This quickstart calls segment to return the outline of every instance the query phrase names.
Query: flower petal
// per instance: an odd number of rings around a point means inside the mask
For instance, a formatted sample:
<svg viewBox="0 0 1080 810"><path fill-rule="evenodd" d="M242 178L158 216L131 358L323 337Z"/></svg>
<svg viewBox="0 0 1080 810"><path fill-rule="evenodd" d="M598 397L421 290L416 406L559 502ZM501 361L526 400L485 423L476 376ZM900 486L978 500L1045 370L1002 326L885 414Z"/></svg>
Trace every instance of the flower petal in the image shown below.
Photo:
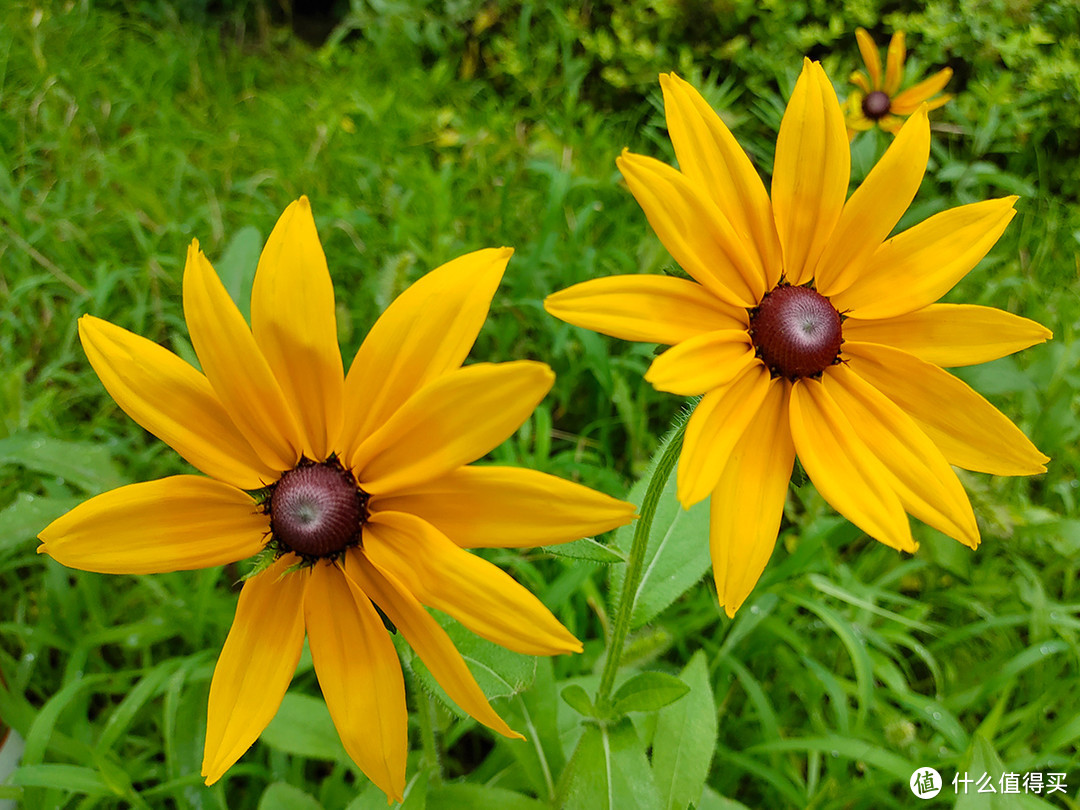
<svg viewBox="0 0 1080 810"><path fill-rule="evenodd" d="M747 321L746 309L733 307L722 302L700 284L686 279L651 275L620 275L589 280L552 294L545 299L544 306L548 313L568 323L625 340L673 345L693 337L717 330L745 328Z"/></svg>
<svg viewBox="0 0 1080 810"><path fill-rule="evenodd" d="M300 559L286 554L269 568L244 583L231 629L215 667L210 689L202 774L208 786L214 784L253 744L276 713L291 681L303 648L304 636L303 603L307 572L284 573Z"/></svg>
<svg viewBox="0 0 1080 810"><path fill-rule="evenodd" d="M777 141L772 188L772 199L777 231L783 251L784 271L787 281L796 285L808 282L842 212L850 177L850 148L842 112L834 90L820 64L806 59L781 123Z"/></svg>
<svg viewBox="0 0 1080 810"><path fill-rule="evenodd" d="M38 553L45 553L67 567L102 573L121 574L145 574L198 569L231 563L252 556L264 547L270 522L249 495L229 485L197 476L184 475L124 486L91 498L52 522L40 533Z"/></svg>
<svg viewBox="0 0 1080 810"><path fill-rule="evenodd" d="M535 596L494 565L458 547L432 526L416 516L394 512L376 512L365 526L364 551L368 559L383 572L393 577L425 605L448 613L478 635L516 652L533 655L547 655L582 651L582 646Z"/></svg>
<svg viewBox="0 0 1080 810"><path fill-rule="evenodd" d="M444 264L423 276L395 299L379 318L363 342L350 367L345 384L345 419L340 441L342 452L347 456L375 431L410 397L431 380L460 366L467 356L487 316L491 302L514 250L505 247L472 252Z"/></svg>
<svg viewBox="0 0 1080 810"><path fill-rule="evenodd" d="M273 229L260 256L252 290L251 317L254 338L280 386L300 429L303 453L310 459L324 461L333 450L341 426L344 372L338 344L333 287L308 200L305 196L289 205Z"/></svg>
<svg viewBox="0 0 1080 810"><path fill-rule="evenodd" d="M195 239L189 247L183 280L183 305L191 340L204 372L229 416L265 464L278 471L290 469L299 459L303 450L299 429L278 383L241 314L223 286Z"/></svg>
<svg viewBox="0 0 1080 810"><path fill-rule="evenodd" d="M789 414L792 436L799 459L820 494L842 515L872 537L896 549L913 552L917 549L902 503L892 487L893 478L882 462L862 440L848 418L818 380L803 378L793 385Z"/></svg>
<svg viewBox="0 0 1080 810"><path fill-rule="evenodd" d="M940 451L907 414L851 369L842 364L831 368L823 375L823 386L850 422L857 434L891 474L891 485L907 512L931 526L972 548L979 545L979 532L970 502L954 472Z"/></svg>
<svg viewBox="0 0 1080 810"><path fill-rule="evenodd" d="M757 360L749 334L745 328L737 330L724 330L701 335L682 342L655 357L644 378L658 390L681 395L698 395L729 382Z"/></svg>
<svg viewBox="0 0 1080 810"><path fill-rule="evenodd" d="M880 90L882 86L882 67L878 47L868 32L862 28L856 28L856 35L857 43L870 79L870 89L866 90L867 94L873 90Z"/></svg>
<svg viewBox="0 0 1080 810"><path fill-rule="evenodd" d="M504 736L515 739L525 739L522 735L512 730L493 709L469 670L464 660L447 634L405 587L390 575L382 573L359 551L347 553L345 560L346 575L374 601L404 637L451 699L463 710L479 722Z"/></svg>
<svg viewBox="0 0 1080 810"><path fill-rule="evenodd" d="M831 238L814 272L818 292L829 297L852 285L870 257L891 232L914 198L923 177L929 156L930 132L926 111L922 110L909 118L886 152L847 201Z"/></svg>
<svg viewBox="0 0 1080 810"><path fill-rule="evenodd" d="M744 149L740 146L723 121L692 85L672 73L660 75L668 130L681 171L693 185L707 191L749 251L757 254L759 264L766 272L766 288L773 288L779 279L781 264L780 248L767 191Z"/></svg>
<svg viewBox="0 0 1080 810"><path fill-rule="evenodd" d="M756 255L749 252L725 216L706 193L677 170L658 160L624 151L616 162L630 190L643 210L652 228L676 261L694 278L727 304L738 307L754 307L765 293L765 273Z"/></svg>
<svg viewBox="0 0 1080 810"><path fill-rule="evenodd" d="M849 76L849 81L857 86L863 97L873 91L870 79L866 74L861 71L854 71ZM876 56L876 45L873 50Z"/></svg>
<svg viewBox="0 0 1080 810"><path fill-rule="evenodd" d="M927 362L946 367L968 366L995 360L1052 338L1052 333L1039 323L996 308L972 305L934 304L914 312L892 318L866 321L851 316L842 323L845 340L884 344L907 352Z"/></svg>
<svg viewBox="0 0 1080 810"><path fill-rule="evenodd" d="M896 31L891 37L886 56L886 66L883 90L891 99L898 91L903 77L903 71L906 54L905 43L905 31Z"/></svg>
<svg viewBox="0 0 1080 810"><path fill-rule="evenodd" d="M875 251L850 287L832 296L831 300L838 310L862 319L883 319L912 312L933 303L946 293L982 259L998 239L1015 213L1013 206L1018 197L1013 196L961 206L939 213L888 240Z"/></svg>
<svg viewBox="0 0 1080 810"><path fill-rule="evenodd" d="M769 389L769 372L759 363L752 366L728 383L706 394L698 404L688 423L677 471L677 493L683 507L687 508L704 499L717 484L729 455L760 407Z"/></svg>
<svg viewBox="0 0 1080 810"><path fill-rule="evenodd" d="M354 452L350 465L364 490L370 494L384 494L432 480L480 458L511 435L528 417L551 388L555 377L546 365L528 360L503 363L484 363L471 365L442 375L424 387L408 400Z"/></svg>
<svg viewBox="0 0 1080 810"><path fill-rule="evenodd" d="M965 383L937 366L919 359L901 350L881 345L849 341L844 344L844 352L850 368L905 411L940 449L950 464L966 469L1000 475L1030 475L1046 472L1045 464L1048 460L1009 419Z"/></svg>
<svg viewBox="0 0 1080 810"><path fill-rule="evenodd" d="M954 74L951 68L945 68L932 76L897 94L892 100L889 110L900 115L907 115L916 110L920 104L928 100L943 89ZM933 103L927 109L932 109L944 103L950 96L939 100L941 104Z"/></svg>
<svg viewBox="0 0 1080 810"><path fill-rule="evenodd" d="M581 485L542 472L514 467L468 466L409 490L373 497L368 507L373 511L407 512L427 521L458 545L465 548L490 547L516 548L558 544L601 533L630 522L635 516L635 505L608 496Z"/></svg>
<svg viewBox="0 0 1080 810"><path fill-rule="evenodd" d="M392 799L402 802L405 785L408 723L404 682L396 650L380 617L365 593L333 563L316 563L310 570L310 582L304 598L304 615L312 659L320 687L336 728L348 754L369 779Z"/></svg>
<svg viewBox="0 0 1080 810"><path fill-rule="evenodd" d="M279 473L264 463L233 423L205 376L165 348L113 324L85 314L78 322L80 339L89 361L111 397L138 424L168 444L197 469L241 489L258 489L274 481Z"/></svg>
<svg viewBox="0 0 1080 810"><path fill-rule="evenodd" d="M788 410L790 383L780 378L770 380L763 404L733 448L711 497L709 530L711 555L719 600L729 617L733 617L755 586L771 555L777 538L795 455L789 427Z"/></svg>

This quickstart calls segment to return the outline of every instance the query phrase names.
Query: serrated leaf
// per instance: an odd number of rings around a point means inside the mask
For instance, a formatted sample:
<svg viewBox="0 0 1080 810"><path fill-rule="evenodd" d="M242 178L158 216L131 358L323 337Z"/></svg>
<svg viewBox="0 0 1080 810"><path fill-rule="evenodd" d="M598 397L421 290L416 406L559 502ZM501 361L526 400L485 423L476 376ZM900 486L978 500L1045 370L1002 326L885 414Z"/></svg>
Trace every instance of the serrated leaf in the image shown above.
<svg viewBox="0 0 1080 810"><path fill-rule="evenodd" d="M277 713L260 737L262 742L280 751L293 755L317 759L345 762L351 762L344 749L324 701L307 695L287 693Z"/></svg>
<svg viewBox="0 0 1080 810"><path fill-rule="evenodd" d="M322 810L322 806L318 800L307 793L287 783L281 782L276 782L269 785L259 799L258 810Z"/></svg>
<svg viewBox="0 0 1080 810"><path fill-rule="evenodd" d="M618 550L600 543L591 538L586 538L563 544L542 547L542 550L555 556L608 564L616 563L625 561L625 555Z"/></svg>
<svg viewBox="0 0 1080 810"><path fill-rule="evenodd" d="M444 784L429 791L427 798L427 810L545 810L550 806L517 792L493 786L470 784Z"/></svg>
<svg viewBox="0 0 1080 810"><path fill-rule="evenodd" d="M616 717L621 716L629 712L656 711L677 701L689 692L690 687L676 676L659 672L643 672L634 676L621 685L613 697L613 712Z"/></svg>
<svg viewBox="0 0 1080 810"><path fill-rule="evenodd" d="M587 725L560 781L557 806L564 810L655 810L662 805L643 746L629 720L625 719L615 726Z"/></svg>
<svg viewBox="0 0 1080 810"><path fill-rule="evenodd" d="M700 649L693 656L681 675L681 680L689 687L689 691L683 699L659 711L652 749L652 765L657 786L668 810L684 810L692 804L699 805L716 745L718 728L715 700L705 654Z"/></svg>
<svg viewBox="0 0 1080 810"><path fill-rule="evenodd" d="M122 485L122 478L108 450L101 445L88 442L68 441L36 433L23 433L0 439L0 464L18 464L30 470L61 479L74 485L90 494L96 494Z"/></svg>
<svg viewBox="0 0 1080 810"><path fill-rule="evenodd" d="M709 499L684 510L676 497L677 472L673 471L666 482L656 510L647 545L641 580L634 604L631 628L636 629L652 620L684 593L700 581L711 565L709 546ZM647 472L631 489L628 500L640 508L650 479L658 460L665 450L665 444L655 454ZM625 554L629 554L636 524L629 524L616 530L614 545ZM621 594L625 566L617 566L612 569L612 587L614 593Z"/></svg>
<svg viewBox="0 0 1080 810"><path fill-rule="evenodd" d="M481 689L489 700L516 695L528 688L536 674L536 658L511 651L477 636L451 617L436 611L431 611L433 616L447 633L464 660ZM416 656L402 639L395 637L395 643L424 689L444 703L454 714L464 717L464 713L450 699L423 662Z"/></svg>
<svg viewBox="0 0 1080 810"><path fill-rule="evenodd" d="M588 694L584 688L578 684L571 684L561 691L562 700L584 717L596 717L596 711Z"/></svg>

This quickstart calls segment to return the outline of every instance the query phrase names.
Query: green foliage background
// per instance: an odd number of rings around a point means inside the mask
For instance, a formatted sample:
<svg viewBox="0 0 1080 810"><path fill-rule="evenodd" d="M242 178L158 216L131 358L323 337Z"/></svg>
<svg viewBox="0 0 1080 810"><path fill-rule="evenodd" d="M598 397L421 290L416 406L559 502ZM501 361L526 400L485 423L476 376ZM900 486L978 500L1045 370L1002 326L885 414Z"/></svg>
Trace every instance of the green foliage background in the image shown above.
<svg viewBox="0 0 1080 810"><path fill-rule="evenodd" d="M1046 323L1054 342L960 374L1010 415L1053 460L1045 477L1019 480L964 474L984 535L975 554L919 525L920 554L901 558L836 517L809 485L792 489L782 536L762 582L733 622L717 609L701 532L657 569L628 655L630 668L684 676L695 711L718 718L706 792L665 806L868 808L911 807L907 778L917 765L944 772L1069 772L1069 793L1045 798L1051 806L1078 807L1080 721L1077 466L1080 303L1080 11L1074 2L847 3L722 0L590 4L354 1L327 44L316 50L292 36L274 4L85 0L4 4L0 15L0 441L0 716L28 741L16 787L0 787L29 807L386 807L340 751L306 656L278 719L221 784L206 790L198 776L209 674L233 616L237 570L116 578L70 571L34 554L34 535L51 519L97 491L185 470L173 452L129 421L102 390L77 344L76 318L90 311L193 358L180 307L181 262L194 236L243 304L260 245L288 201L309 194L335 282L342 353L349 360L379 311L421 273L468 250L506 243L517 250L472 358L544 360L558 373L555 391L494 459L550 471L621 496L644 471L680 401L642 382L653 347L611 341L546 317L539 302L552 291L592 277L672 266L613 167L622 147L671 160L655 76L673 68L701 88L768 176L778 121L804 54L821 59L842 96L858 58L853 28L867 26L883 45L894 28L908 30L911 78L948 63L958 97L932 116L936 130L928 176L901 228L951 206L1015 192L1024 197L1004 238L947 300L994 305ZM621 567L542 553L492 553L587 643L585 655L546 662L495 661L507 687L496 705L516 727L543 716L538 747L496 739L444 706L404 648L414 718L429 712L438 728L438 751L422 750L414 727L409 807L589 806L599 731L558 695L575 684L594 691L613 599L607 579ZM619 763L670 775L660 746L634 751L683 730L674 704L611 728ZM854 143L854 183L868 170L886 142L871 134ZM612 787L647 807L653 794L628 780Z"/></svg>

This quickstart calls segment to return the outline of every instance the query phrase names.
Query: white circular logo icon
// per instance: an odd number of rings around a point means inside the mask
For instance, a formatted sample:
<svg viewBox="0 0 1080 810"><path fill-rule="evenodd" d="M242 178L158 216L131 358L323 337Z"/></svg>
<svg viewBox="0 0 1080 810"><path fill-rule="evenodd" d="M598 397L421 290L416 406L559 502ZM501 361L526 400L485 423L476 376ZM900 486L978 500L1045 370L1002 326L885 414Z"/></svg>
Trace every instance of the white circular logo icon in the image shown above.
<svg viewBox="0 0 1080 810"><path fill-rule="evenodd" d="M942 787L942 779L938 771L929 767L921 767L914 772L910 779L910 787L913 794L922 799L929 799L937 796Z"/></svg>

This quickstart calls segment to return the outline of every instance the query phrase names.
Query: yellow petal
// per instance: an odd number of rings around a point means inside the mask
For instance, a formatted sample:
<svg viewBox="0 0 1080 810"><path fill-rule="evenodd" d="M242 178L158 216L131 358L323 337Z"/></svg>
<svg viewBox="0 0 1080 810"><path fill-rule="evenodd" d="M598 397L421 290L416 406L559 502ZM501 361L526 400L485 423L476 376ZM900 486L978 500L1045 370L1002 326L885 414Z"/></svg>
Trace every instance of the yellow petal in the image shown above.
<svg viewBox="0 0 1080 810"><path fill-rule="evenodd" d="M857 434L892 476L890 482L906 511L931 526L972 548L979 545L979 532L969 500L954 472L940 451L915 422L896 405L844 364L829 368L823 376L823 386L850 422Z"/></svg>
<svg viewBox="0 0 1080 810"><path fill-rule="evenodd" d="M486 318L492 300L513 250L506 247L476 251L457 258L429 272L394 300L377 321L363 342L350 367L345 385L345 419L340 444L346 457L387 420L408 398L433 379L450 370L458 368L466 358Z"/></svg>
<svg viewBox="0 0 1080 810"><path fill-rule="evenodd" d="M525 739L522 735L512 730L493 709L448 635L411 594L390 575L382 573L357 550L346 554L345 573L374 601L407 641L451 699L463 710L479 722L500 734L513 739Z"/></svg>
<svg viewBox="0 0 1080 810"><path fill-rule="evenodd" d="M773 288L779 279L781 264L780 248L767 191L749 158L722 120L692 85L672 73L660 75L668 130L681 172L697 187L706 190L729 221L748 250L757 254L759 264L766 272L766 288Z"/></svg>
<svg viewBox="0 0 1080 810"><path fill-rule="evenodd" d="M887 319L867 321L849 316L843 323L844 340L883 344L903 350L927 362L946 367L955 367L979 364L1003 357L1052 338L1052 332L1036 322L995 308L972 305L934 304L914 312Z"/></svg>
<svg viewBox="0 0 1080 810"><path fill-rule="evenodd" d="M769 372L759 362L725 385L715 389L704 396L697 406L687 426L677 472L677 490L680 501L685 509L707 497L718 481L728 457L762 403L769 389Z"/></svg>
<svg viewBox="0 0 1080 810"><path fill-rule="evenodd" d="M278 471L291 469L300 458L302 447L299 429L277 381L242 316L195 240L189 248L183 280L183 305L192 343L204 372L229 416L265 464Z"/></svg>
<svg viewBox="0 0 1080 810"><path fill-rule="evenodd" d="M287 554L269 568L244 583L233 623L215 668L210 690L202 774L208 785L214 784L252 745L276 713L287 690L302 651L305 633L303 617L303 598L308 575L304 570L285 575L286 569L300 560Z"/></svg>
<svg viewBox="0 0 1080 810"><path fill-rule="evenodd" d="M901 115L905 115L915 111L921 103L928 100L943 89L953 75L952 68L945 68L932 76L897 94L892 100L890 107L891 111ZM941 104L927 107L933 109ZM945 100L939 100L942 104Z"/></svg>
<svg viewBox="0 0 1080 810"><path fill-rule="evenodd" d="M167 349L104 320L86 314L79 319L79 336L89 361L111 397L138 424L168 444L193 466L213 477L242 489L258 489L276 480L278 473L262 461L235 426L205 377Z"/></svg>
<svg viewBox="0 0 1080 810"><path fill-rule="evenodd" d="M341 426L343 389L343 365L338 345L333 286L307 197L301 197L286 209L272 231L260 257L253 285L251 305L252 332L288 403L301 431L303 453L310 459L324 461L333 450Z"/></svg>
<svg viewBox="0 0 1080 810"><path fill-rule="evenodd" d="M867 94L873 90L880 90L882 86L882 69L879 51L876 44L866 29L856 28L856 35L857 43L870 79L870 89L866 90Z"/></svg>
<svg viewBox="0 0 1080 810"><path fill-rule="evenodd" d="M893 476L862 440L844 413L818 380L804 378L794 384L791 396L790 427L797 454L809 477L821 495L842 515L872 537L896 549L913 552L918 548L911 535L908 519L900 500L892 486Z"/></svg>
<svg viewBox="0 0 1080 810"><path fill-rule="evenodd" d="M634 518L636 507L578 484L542 472L514 467L471 466L460 468L438 479L409 490L372 498L369 506L372 511L406 512L424 519L458 545L466 548L489 547L518 548L557 544L599 534L630 522Z"/></svg>
<svg viewBox="0 0 1080 810"><path fill-rule="evenodd" d="M790 283L798 285L808 282L841 214L846 196L850 175L850 149L840 105L831 84L820 65L807 59L783 117L777 141L772 187L772 197L776 226L783 252L785 277Z"/></svg>
<svg viewBox="0 0 1080 810"><path fill-rule="evenodd" d="M736 308L724 303L701 285L689 280L673 277L649 275L618 275L588 280L552 294L545 299L544 306L548 313L568 323L625 340L673 345L693 337L718 330L745 328L748 318L746 308Z"/></svg>
<svg viewBox="0 0 1080 810"><path fill-rule="evenodd" d="M582 644L563 627L539 600L496 566L460 548L427 522L409 514L394 512L376 512L365 526L364 551L368 559L383 572L390 575L424 604L449 614L480 636L514 651L531 655L548 655L582 651Z"/></svg>
<svg viewBox="0 0 1080 810"><path fill-rule="evenodd" d="M249 495L231 486L203 477L184 475L124 486L87 500L53 522L40 533L38 553L46 553L64 565L82 570L115 574L143 574L198 569L226 564L250 557L263 548L270 523Z"/></svg>
<svg viewBox="0 0 1080 810"><path fill-rule="evenodd" d="M788 410L790 383L780 378L770 380L768 391L761 407L731 451L710 501L710 548L719 600L729 617L733 617L755 586L770 557L777 538L795 455L789 427Z"/></svg>
<svg viewBox="0 0 1080 810"><path fill-rule="evenodd" d="M1009 419L965 383L937 366L919 359L903 351L886 346L849 341L844 344L844 353L851 368L911 416L942 452L950 464L966 469L1000 475L1030 475L1045 472L1045 464L1048 460Z"/></svg>
<svg viewBox="0 0 1080 810"><path fill-rule="evenodd" d="M312 659L320 687L335 726L348 754L369 779L392 799L402 802L405 785L408 722L403 678L396 650L382 621L366 594L334 564L321 562L311 567L310 580L304 599L304 615Z"/></svg>
<svg viewBox="0 0 1080 810"><path fill-rule="evenodd" d="M680 343L656 357L645 375L645 379L658 390L681 395L694 395L701 394L727 383L757 361L749 335L745 328L738 330L726 330L700 335Z"/></svg>
<svg viewBox="0 0 1080 810"><path fill-rule="evenodd" d="M1014 196L965 205L942 212L888 240L875 251L851 286L830 298L839 311L865 320L888 318L912 312L933 303L946 293L982 259L998 239L1015 213L1013 205L1018 198Z"/></svg>
<svg viewBox="0 0 1080 810"><path fill-rule="evenodd" d="M849 77L849 81L854 84L861 91L860 102L861 104L861 97L866 95L873 91L869 77L861 71L853 71ZM874 52L876 56L876 46Z"/></svg>
<svg viewBox="0 0 1080 810"><path fill-rule="evenodd" d="M384 494L432 480L480 458L514 433L551 388L555 377L546 365L530 361L475 364L444 374L421 389L356 450L350 465L364 490L370 494Z"/></svg>
<svg viewBox="0 0 1080 810"><path fill-rule="evenodd" d="M905 42L905 32L896 30L892 36L887 51L885 76L883 90L891 99L898 91L903 77L903 69L906 55Z"/></svg>
<svg viewBox="0 0 1080 810"><path fill-rule="evenodd" d="M930 131L926 111L922 110L908 120L886 152L846 203L829 243L819 261L815 274L818 292L830 297L850 286L858 276L869 258L891 232L914 198L922 179L929 155Z"/></svg>
<svg viewBox="0 0 1080 810"><path fill-rule="evenodd" d="M725 303L738 307L754 307L765 293L765 273L756 255L750 253L730 223L706 192L670 166L652 158L624 151L616 162L630 189L660 240L683 269Z"/></svg>

